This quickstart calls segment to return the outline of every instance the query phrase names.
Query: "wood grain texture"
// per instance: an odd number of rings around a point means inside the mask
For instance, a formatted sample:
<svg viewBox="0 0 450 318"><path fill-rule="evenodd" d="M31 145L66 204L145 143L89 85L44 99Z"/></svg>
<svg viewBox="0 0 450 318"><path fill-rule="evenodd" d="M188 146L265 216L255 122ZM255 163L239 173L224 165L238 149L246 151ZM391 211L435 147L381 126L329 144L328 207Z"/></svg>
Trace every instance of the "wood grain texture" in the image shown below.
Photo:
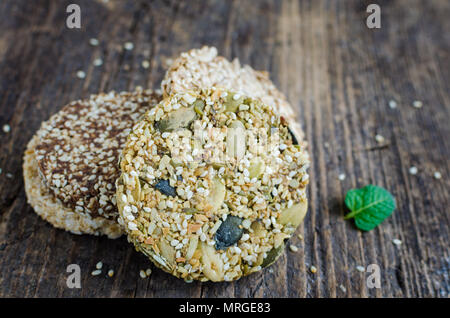
<svg viewBox="0 0 450 318"><path fill-rule="evenodd" d="M450 102L449 98L450 6L446 0L421 1L415 0L377 1L382 10L382 29L370 30L365 25L367 1L308 0L298 1L116 1L2 0L0 4L0 125L9 124L12 132L0 134L0 297L19 297L448 297L450 290L449 214ZM125 238L114 240L89 236L76 236L53 228L34 214L25 197L21 170L22 156L27 142L45 119L72 100L86 97L99 91L127 90L137 86L158 87L167 66L167 61L181 52L204 44L217 46L220 53L229 58L237 57L257 69L268 70L273 80L298 110L298 117L305 129L312 158L309 189L310 209L305 221L298 231L305 239L292 238L291 242L300 248L296 253L287 251L273 267L232 283L185 283L156 269L127 243ZM386 187L396 198L399 207L390 218L373 231L362 233L351 222L342 219L346 211L343 200L348 190L369 183ZM381 266L382 284L381 289L370 289L365 285L368 274L357 271L356 266L366 266L373 263ZM66 5L77 2L82 8L82 30L70 30L65 27ZM66 267L74 262L82 268L82 289L66 288ZM104 274L110 267L116 271L112 279L102 275L94 277L89 275L99 260L104 262ZM150 279L140 279L139 269L154 268ZM377 147L376 133L385 137L388 147ZM123 50L123 44L128 41L135 43L132 51ZM419 109L412 107L413 100L421 100L425 106ZM89 38L100 39L100 46L89 46ZM98 56L105 61L101 67L92 66ZM87 72L85 80L75 77L78 70ZM150 60L150 69L141 68L142 60ZM397 109L388 108L391 98L397 102ZM417 166L417 176L409 173L410 166ZM433 178L434 171L442 173L442 180ZM404 242L400 247L391 242L396 238ZM318 270L315 275L309 271L313 264ZM337 178L342 172L347 176L344 181Z"/></svg>

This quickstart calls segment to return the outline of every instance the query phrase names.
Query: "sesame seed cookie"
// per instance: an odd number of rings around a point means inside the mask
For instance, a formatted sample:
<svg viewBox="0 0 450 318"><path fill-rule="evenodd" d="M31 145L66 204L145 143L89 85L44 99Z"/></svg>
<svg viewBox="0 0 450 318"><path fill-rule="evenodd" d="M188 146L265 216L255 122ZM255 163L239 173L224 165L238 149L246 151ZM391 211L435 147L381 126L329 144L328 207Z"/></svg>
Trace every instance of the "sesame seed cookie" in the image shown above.
<svg viewBox="0 0 450 318"><path fill-rule="evenodd" d="M56 227L78 234L104 234L111 238L116 238L123 233L116 221L118 215L115 197L115 182L119 174L118 161L121 150L132 127L144 113L161 100L161 95L150 90L143 90L139 87L133 92L128 92L91 95L90 99L74 101L44 122L28 145L24 159L24 172L25 186L28 200L38 214Z"/></svg>
<svg viewBox="0 0 450 318"><path fill-rule="evenodd" d="M217 48L205 46L200 49L193 49L187 52L182 53L179 57L175 59L166 73L161 85L164 96L168 96L174 93L180 93L188 90L215 87L221 87L227 90L234 91L253 98L259 99L264 103L272 107L282 116L288 121L290 129L295 133L296 138L300 140L304 140L304 134L300 125L296 120L296 114L284 95L278 90L270 79L267 72L257 71L248 65L241 65L238 59L235 59L231 62L225 58L217 55Z"/></svg>
<svg viewBox="0 0 450 318"><path fill-rule="evenodd" d="M122 173L116 184L119 215L119 223L123 225L130 241L157 266L177 277L187 280L214 281L232 281L268 266L274 262L284 251L285 243L302 221L307 211L306 187L309 179L307 172L309 164L304 142L294 137L285 120L277 115L272 108L258 100L217 88L177 93L166 98L153 108L133 127L122 153L120 165Z"/></svg>
<svg viewBox="0 0 450 318"><path fill-rule="evenodd" d="M119 224L114 220L110 220L103 217L93 217L88 214L83 214L76 212L72 209L65 206L47 189L40 177L34 149L38 141L38 137L34 136L28 145L25 153L23 166L25 190L27 197L29 203L37 214L57 228L64 229L75 234L107 235L110 238L116 238L122 235L123 231Z"/></svg>

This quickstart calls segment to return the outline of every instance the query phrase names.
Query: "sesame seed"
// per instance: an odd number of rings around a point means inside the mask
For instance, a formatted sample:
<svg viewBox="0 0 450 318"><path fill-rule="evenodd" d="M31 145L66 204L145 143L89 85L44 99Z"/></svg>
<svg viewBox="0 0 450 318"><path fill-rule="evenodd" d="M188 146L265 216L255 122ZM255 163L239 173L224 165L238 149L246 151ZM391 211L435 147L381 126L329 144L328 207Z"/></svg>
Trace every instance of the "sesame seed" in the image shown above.
<svg viewBox="0 0 450 318"><path fill-rule="evenodd" d="M102 271L98 269L91 272L91 274L92 276L96 276L100 275Z"/></svg>
<svg viewBox="0 0 450 318"><path fill-rule="evenodd" d="M80 70L78 72L77 70L76 76L81 79L84 79L86 77L86 73L84 71Z"/></svg>
<svg viewBox="0 0 450 318"><path fill-rule="evenodd" d="M292 245L289 246L291 251L293 252L297 252L298 251L298 247L294 245L290 244Z"/></svg>
<svg viewBox="0 0 450 318"><path fill-rule="evenodd" d="M384 142L385 138L381 135L377 134L375 137L375 140L379 143L380 143Z"/></svg>
<svg viewBox="0 0 450 318"><path fill-rule="evenodd" d="M317 268L315 266L311 266L310 269L311 273L315 274L316 272L317 274Z"/></svg>
<svg viewBox="0 0 450 318"><path fill-rule="evenodd" d="M345 180L346 176L344 173L340 173L342 174L339 174L338 179L342 181Z"/></svg>
<svg viewBox="0 0 450 318"><path fill-rule="evenodd" d="M303 236L300 234L298 234L297 237L301 240L303 240Z"/></svg>
<svg viewBox="0 0 450 318"><path fill-rule="evenodd" d="M110 269L108 272L108 276L111 277L115 276L114 275L114 270Z"/></svg>
<svg viewBox="0 0 450 318"><path fill-rule="evenodd" d="M339 287L340 288L342 292L346 293L347 291L346 287L341 284Z"/></svg>
<svg viewBox="0 0 450 318"><path fill-rule="evenodd" d="M150 66L150 62L147 60L143 60L141 64L144 69L148 69Z"/></svg>
<svg viewBox="0 0 450 318"><path fill-rule="evenodd" d="M389 101L389 106L391 109L395 109L397 106L397 105L396 101L392 100Z"/></svg>
<svg viewBox="0 0 450 318"><path fill-rule="evenodd" d="M151 275L152 271L149 267L145 272L147 277Z"/></svg>
<svg viewBox="0 0 450 318"><path fill-rule="evenodd" d="M136 223L134 223L130 221L129 223L128 221L128 228L133 231L133 230L137 230L137 227Z"/></svg>
<svg viewBox="0 0 450 318"><path fill-rule="evenodd" d="M6 123L3 127L3 131L6 133L9 133L11 129L9 125L7 124Z"/></svg>
<svg viewBox="0 0 450 318"><path fill-rule="evenodd" d="M101 58L97 58L93 61L93 65L96 66L101 66L103 64L103 60Z"/></svg>
<svg viewBox="0 0 450 318"><path fill-rule="evenodd" d="M127 50L133 50L134 46L135 45L131 42L127 42L124 44L124 48Z"/></svg>
<svg viewBox="0 0 450 318"><path fill-rule="evenodd" d="M365 272L365 268L362 266L356 266L356 270L360 272Z"/></svg>
<svg viewBox="0 0 450 318"><path fill-rule="evenodd" d="M423 105L423 103L421 101L417 100L413 102L413 107L417 108L421 108Z"/></svg>
<svg viewBox="0 0 450 318"><path fill-rule="evenodd" d="M441 179L442 177L441 173L437 171L435 172L434 173L434 178L437 179Z"/></svg>
<svg viewBox="0 0 450 318"><path fill-rule="evenodd" d="M147 277L147 276L144 270L140 270L140 274L139 272L141 278L143 278L143 279Z"/></svg>
<svg viewBox="0 0 450 318"><path fill-rule="evenodd" d="M394 244L398 246L400 246L402 243L402 241L398 239L394 239L392 240L393 244Z"/></svg>
<svg viewBox="0 0 450 318"><path fill-rule="evenodd" d="M95 46L97 46L99 44L99 40L95 38L91 38L89 41L90 45Z"/></svg>
<svg viewBox="0 0 450 318"><path fill-rule="evenodd" d="M13 174L9 173L6 173L6 177L10 179L12 179L14 177Z"/></svg>
<svg viewBox="0 0 450 318"><path fill-rule="evenodd" d="M249 109L249 106L244 104L242 104L239 106L239 110L241 111L245 111Z"/></svg>
<svg viewBox="0 0 450 318"><path fill-rule="evenodd" d="M416 175L418 172L418 168L414 166L411 166L409 170L409 173L412 175Z"/></svg>
<svg viewBox="0 0 450 318"><path fill-rule="evenodd" d="M96 269L102 269L103 264L101 261L96 264Z"/></svg>

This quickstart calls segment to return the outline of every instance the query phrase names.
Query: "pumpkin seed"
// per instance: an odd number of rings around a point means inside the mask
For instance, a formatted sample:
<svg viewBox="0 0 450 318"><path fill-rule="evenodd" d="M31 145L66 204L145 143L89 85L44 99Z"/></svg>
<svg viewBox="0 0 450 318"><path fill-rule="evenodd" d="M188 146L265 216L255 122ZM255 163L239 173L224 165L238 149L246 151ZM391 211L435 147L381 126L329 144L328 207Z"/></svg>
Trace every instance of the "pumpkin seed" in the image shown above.
<svg viewBox="0 0 450 318"><path fill-rule="evenodd" d="M251 160L250 165L248 169L250 176L249 174L250 179L257 178L259 178L261 175L265 170L265 165L263 160L258 157L255 157L255 158Z"/></svg>
<svg viewBox="0 0 450 318"><path fill-rule="evenodd" d="M168 180L161 179L156 183L154 187L162 193L168 196L170 196L174 197L177 195L174 187L170 186L170 184Z"/></svg>
<svg viewBox="0 0 450 318"><path fill-rule="evenodd" d="M181 108L172 112L165 118L161 120L155 124L156 128L161 132L170 132L180 128L184 128L188 127L190 123L196 119L197 115L193 108Z"/></svg>
<svg viewBox="0 0 450 318"><path fill-rule="evenodd" d="M244 157L246 150L246 144L245 127L241 121L237 120L232 122L230 126L227 130L227 135L226 139L227 151L230 158L236 158L238 161Z"/></svg>
<svg viewBox="0 0 450 318"><path fill-rule="evenodd" d="M219 178L215 177L212 181L212 188L210 191L209 195L208 200L212 207L212 210L215 211L219 209L224 201L226 192L225 185L221 182Z"/></svg>
<svg viewBox="0 0 450 318"><path fill-rule="evenodd" d="M257 220L253 222L252 221L251 228L253 232L253 235L256 237L263 237L266 232L267 234L267 231L264 226L262 222L259 220Z"/></svg>
<svg viewBox="0 0 450 318"><path fill-rule="evenodd" d="M237 94L229 93L226 98L226 100L224 104L225 106L225 110L228 112L235 112L238 110L240 103L241 105L244 100L244 97L240 97L236 99L233 97Z"/></svg>
<svg viewBox="0 0 450 318"><path fill-rule="evenodd" d="M193 104L194 111L199 115L202 116L204 114L203 111L205 106L205 102L202 100L196 100Z"/></svg>
<svg viewBox="0 0 450 318"><path fill-rule="evenodd" d="M182 211L183 213L190 214L194 214L198 212L198 210L194 208L183 208Z"/></svg>
<svg viewBox="0 0 450 318"><path fill-rule="evenodd" d="M280 257L283 252L285 247L285 242L278 247L276 249L275 247L270 250L267 254L267 255L264 259L261 265L262 268L264 268L271 265L272 264Z"/></svg>
<svg viewBox="0 0 450 318"><path fill-rule="evenodd" d="M176 253L175 248L170 245L165 239L161 239L158 245L159 245L160 251L161 256L168 262L171 267L172 267L176 264L175 259Z"/></svg>
<svg viewBox="0 0 450 318"><path fill-rule="evenodd" d="M194 254L196 250L198 245L199 239L197 235L193 236L189 239L188 246L186 254L186 260L190 260Z"/></svg>
<svg viewBox="0 0 450 318"><path fill-rule="evenodd" d="M239 241L243 234L244 229L240 227L242 220L241 218L236 216L228 215L225 221L222 222L222 223L216 232L215 237L216 242L215 246L217 250L223 250Z"/></svg>
<svg viewBox="0 0 450 318"><path fill-rule="evenodd" d="M294 227L296 227L301 223L305 216L307 211L307 201L306 201L295 204L289 208L287 208L280 213L279 222L279 223L283 225L287 225L289 224L293 226Z"/></svg>
<svg viewBox="0 0 450 318"><path fill-rule="evenodd" d="M134 202L138 202L140 201L141 187L140 179L138 177L134 177L134 184L135 184L134 188L131 192L132 196L133 196Z"/></svg>
<svg viewBox="0 0 450 318"><path fill-rule="evenodd" d="M201 246L202 257L201 259L203 267L203 272L206 277L212 281L216 282L223 280L224 272L223 268L224 266L223 262L219 255L215 251L213 247L203 242L198 242Z"/></svg>
<svg viewBox="0 0 450 318"><path fill-rule="evenodd" d="M295 135L292 130L288 127L288 130L292 138L292 141L293 145L298 145L298 141Z"/></svg>

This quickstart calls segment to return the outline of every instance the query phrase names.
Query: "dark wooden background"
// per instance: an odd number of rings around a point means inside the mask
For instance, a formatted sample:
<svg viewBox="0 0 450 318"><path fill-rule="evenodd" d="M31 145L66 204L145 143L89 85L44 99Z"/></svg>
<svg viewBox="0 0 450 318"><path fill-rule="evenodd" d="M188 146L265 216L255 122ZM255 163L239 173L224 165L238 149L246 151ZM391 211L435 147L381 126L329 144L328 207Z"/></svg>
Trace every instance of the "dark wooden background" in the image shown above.
<svg viewBox="0 0 450 318"><path fill-rule="evenodd" d="M121 1L1 0L0 5L0 126L10 124L10 133L0 132L0 296L39 297L235 297L448 297L450 291L449 212L450 103L449 98L450 1L376 0L382 11L381 29L368 29L365 24L367 1L312 0L308 1ZM221 54L229 58L236 57L258 69L268 70L275 82L299 111L299 118L305 129L312 157L309 192L310 209L305 221L298 231L304 238L291 240L300 250L295 253L289 251L272 267L234 283L185 283L154 268L122 238L117 240L74 235L55 229L35 215L26 201L23 185L21 163L25 145L43 121L70 101L101 91L131 89L136 86L158 87L169 59L184 51L205 44L217 46ZM368 233L359 232L351 221L344 220L345 208L342 201L349 189L370 183L386 187L396 198L399 208L381 226ZM82 30L71 30L65 27L66 5L77 2L82 8ZM381 266L381 289L369 289L365 284L369 274L357 271L356 266L367 266L373 263ZM82 272L82 289L66 288L66 266L72 263L80 264ZM103 274L95 277L90 274L99 260L105 264ZM140 278L139 269L153 268L153 274L147 279ZM388 145L380 148L374 137L381 134ZM89 38L98 38L101 44L95 48L89 44ZM126 41L134 42L134 50L122 50ZM93 66L93 60L100 56L105 63L99 67ZM87 72L85 80L75 77L78 70ZM423 101L423 107L419 109L412 106L414 100ZM105 275L109 268L116 270L113 279ZM397 109L388 108L390 99L397 101ZM140 66L143 60L151 61L148 70ZM419 168L416 176L408 173L411 166ZM443 174L440 180L433 178L435 170ZM404 243L399 246L393 244L392 239L399 239ZM313 265L319 270L314 274L308 269ZM344 181L337 178L342 172L347 176Z"/></svg>

